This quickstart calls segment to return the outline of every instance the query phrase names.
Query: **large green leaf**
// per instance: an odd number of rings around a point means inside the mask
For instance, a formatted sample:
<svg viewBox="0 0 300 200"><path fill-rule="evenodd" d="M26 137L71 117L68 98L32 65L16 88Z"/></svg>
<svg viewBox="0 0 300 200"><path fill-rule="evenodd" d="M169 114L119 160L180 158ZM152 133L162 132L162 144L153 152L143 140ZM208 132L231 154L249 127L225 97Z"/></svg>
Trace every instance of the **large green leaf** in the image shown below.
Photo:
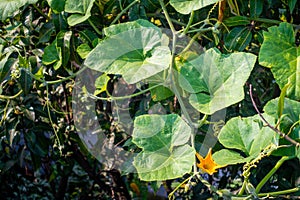
<svg viewBox="0 0 300 200"><path fill-rule="evenodd" d="M264 126L258 114L254 116L246 118L236 117L229 120L223 128L222 128L218 137L220 143L226 148L231 150L222 151L217 153L214 157L215 161L219 164L233 164L246 162L258 156L261 151L269 145L278 143L278 134L269 128ZM270 124L274 124L274 118L267 115L263 115ZM247 156L243 157L237 154L234 150L240 150Z"/></svg>
<svg viewBox="0 0 300 200"><path fill-rule="evenodd" d="M216 49L210 49L195 59L187 63L181 67L179 81L182 88L188 92L192 93L189 98L191 105L199 111L206 114L212 114L217 111L227 107L244 99L244 95L243 86L248 78L254 66L256 59L255 55L248 53L235 53L227 55L223 55Z"/></svg>
<svg viewBox="0 0 300 200"><path fill-rule="evenodd" d="M298 121L300 120L300 102L292 100L288 98L285 98L284 101L284 105L282 113L282 116L280 120L280 128L282 131L287 133L292 125ZM279 98L277 98L270 101L266 104L264 108L264 112L271 116L275 118L278 118L278 108L277 110ZM300 125L300 124L298 125L299 127Z"/></svg>
<svg viewBox="0 0 300 200"><path fill-rule="evenodd" d="M112 26L104 30L105 33L108 37L102 41L90 52L85 61L84 64L90 68L98 71L105 72L108 74L118 74L122 75L125 81L130 84L136 83L144 79L152 76L168 68L170 62L171 54L168 45L162 46L165 42L166 38L161 36L162 34L160 30L149 22L144 20L138 20L134 22L130 22L118 25Z"/></svg>
<svg viewBox="0 0 300 200"><path fill-rule="evenodd" d="M8 17L12 16L14 12L18 10L21 7L27 4L33 4L37 2L39 0L15 0L3 1L4 0L0 1L0 20L4 20Z"/></svg>
<svg viewBox="0 0 300 200"><path fill-rule="evenodd" d="M281 117L280 119L280 123L279 127L281 131L282 132L286 134L289 133L289 137L299 142L300 140L300 123L299 125L300 117L300 102L289 99L288 98L284 98L284 104ZM279 142L281 146L281 148L280 148L274 152L273 151L273 155L282 156L296 156L297 149L295 146L291 146L290 143L283 138L281 138ZM266 104L264 108L264 112L271 116L272 116L278 120L278 114L279 110L277 109L279 105L279 98L277 98L270 101ZM294 125L293 129L291 129L293 125Z"/></svg>
<svg viewBox="0 0 300 200"><path fill-rule="evenodd" d="M288 83L292 84L291 85L287 92L288 96L292 98L300 99L300 47L297 47L295 43L295 34L292 25L287 23L282 23L278 26L269 27L268 32L263 33L264 37L264 41L261 48L259 55L259 63L263 66L270 68L278 84L281 89Z"/></svg>
<svg viewBox="0 0 300 200"><path fill-rule="evenodd" d="M222 166L231 165L248 162L253 158L249 156L250 157L244 157L239 153L231 150L225 149L221 149L223 150L218 151L213 154L213 159L218 165Z"/></svg>
<svg viewBox="0 0 300 200"><path fill-rule="evenodd" d="M172 179L180 177L186 173L189 173L195 160L195 150L188 144L191 134L191 128L177 115L172 114L168 115L145 115L137 117L134 122L134 129L132 137L132 141L143 150L134 158L134 165L136 168L140 179L146 181L150 181Z"/></svg>
<svg viewBox="0 0 300 200"><path fill-rule="evenodd" d="M182 14L188 14L195 10L197 10L209 5L213 4L219 1L220 0L170 0L170 3L176 10L177 11Z"/></svg>
<svg viewBox="0 0 300 200"><path fill-rule="evenodd" d="M91 15L91 10L93 6L93 4L95 0L66 0L65 7L65 11L69 13L74 13L69 17L68 18L68 24L71 26L81 23L88 19Z"/></svg>

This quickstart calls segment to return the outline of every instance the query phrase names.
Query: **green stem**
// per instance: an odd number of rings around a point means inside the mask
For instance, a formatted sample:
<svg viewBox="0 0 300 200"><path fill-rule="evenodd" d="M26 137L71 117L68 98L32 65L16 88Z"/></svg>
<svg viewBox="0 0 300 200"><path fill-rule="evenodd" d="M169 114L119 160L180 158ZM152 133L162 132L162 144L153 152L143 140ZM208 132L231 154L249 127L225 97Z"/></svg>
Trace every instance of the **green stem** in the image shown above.
<svg viewBox="0 0 300 200"><path fill-rule="evenodd" d="M174 33L176 37L176 31L172 22L172 20L168 13L168 12L162 0L159 0L159 2L161 6L167 21L173 34L173 39L174 37Z"/></svg>
<svg viewBox="0 0 300 200"><path fill-rule="evenodd" d="M194 11L192 11L190 15L188 23L186 27L183 32L185 35L187 33L190 28L191 24L192 26L194 15Z"/></svg>
<svg viewBox="0 0 300 200"><path fill-rule="evenodd" d="M116 23L122 16L124 14L134 5L135 5L135 4L140 2L140 0L136 0L131 3L117 15L115 19L114 19L110 25L112 25Z"/></svg>
<svg viewBox="0 0 300 200"><path fill-rule="evenodd" d="M55 125L52 120L50 108L50 106L48 106L52 103L49 100L49 91L48 93L49 89L47 84L46 86L46 103L47 111L49 119L51 125L55 135L58 143L58 147L61 155L62 155L62 148L59 137L58 138L58 133L56 129Z"/></svg>
<svg viewBox="0 0 300 200"><path fill-rule="evenodd" d="M169 193L168 197L169 199L173 199L174 194L182 185L191 180L194 176L194 175L187 178L182 182L170 193Z"/></svg>
<svg viewBox="0 0 300 200"><path fill-rule="evenodd" d="M7 113L7 110L10 103L10 100L8 100L4 109L3 117L2 118L0 122L0 126L2 126L2 123L5 121Z"/></svg>
<svg viewBox="0 0 300 200"><path fill-rule="evenodd" d="M16 98L20 95L22 94L23 90L20 90L18 93L12 96L10 96L0 95L0 99L11 100Z"/></svg>
<svg viewBox="0 0 300 200"><path fill-rule="evenodd" d="M214 27L202 28L202 27L199 29L191 30L186 33L192 33L197 32L202 33L210 31L214 29Z"/></svg>
<svg viewBox="0 0 300 200"><path fill-rule="evenodd" d="M48 16L44 13L42 11L39 7L36 6L36 4L32 4L35 9L45 18L46 18L48 22L50 20L49 16Z"/></svg>
<svg viewBox="0 0 300 200"><path fill-rule="evenodd" d="M244 191L245 191L248 180L248 178L244 178L246 179L244 180L241 188L238 194L238 196L239 196L243 195Z"/></svg>
<svg viewBox="0 0 300 200"><path fill-rule="evenodd" d="M266 193L262 193L258 194L259 197L272 196L284 195L285 194L294 193L300 191L300 187L295 187L297 188L294 188L286 190L279 191Z"/></svg>
<svg viewBox="0 0 300 200"><path fill-rule="evenodd" d="M195 34L191 39L188 44L179 54L182 54L189 50L189 49L195 41L197 37L198 37L202 34L198 32L198 33Z"/></svg>
<svg viewBox="0 0 300 200"><path fill-rule="evenodd" d="M48 81L38 78L28 70L24 68L23 68L20 70L25 70L27 74L28 74L34 79L37 81L38 81L45 84L46 85L56 84L61 83L65 81L69 80L75 77L79 74L81 73L89 67L85 66L83 67L75 73L70 76L62 78L58 80L50 81ZM1 99L1 95L0 97Z"/></svg>
<svg viewBox="0 0 300 200"><path fill-rule="evenodd" d="M193 149L195 149L194 132L193 128L194 126L192 121L189 115L179 92L176 85L174 80L174 76L173 72L175 61L175 57L177 38L177 33L172 22L167 10L162 0L159 0L159 2L162 8L168 23L172 32L172 56L170 64L169 72L170 80L171 87L174 93L178 100L179 104L180 104L183 115L186 119L189 125L192 129L191 138L191 144ZM197 172L197 169L196 162L194 164L194 174L198 173Z"/></svg>
<svg viewBox="0 0 300 200"><path fill-rule="evenodd" d="M98 35L102 35L102 33L96 26L92 21L92 19L91 21L89 17L88 21L90 25L91 25Z"/></svg>
<svg viewBox="0 0 300 200"><path fill-rule="evenodd" d="M147 13L147 17L156 17L164 19L166 19L166 17L164 15L155 13ZM186 26L186 24L175 19L171 18L172 23L177 24L181 26Z"/></svg>
<svg viewBox="0 0 300 200"><path fill-rule="evenodd" d="M89 97L93 98L94 99L101 100L110 101L117 100L130 99L130 98L138 96L147 92L151 90L160 86L160 84L156 85L155 85L139 92L135 93L131 95L122 96L118 97L114 96L106 97L100 97L90 94L89 93Z"/></svg>
<svg viewBox="0 0 300 200"><path fill-rule="evenodd" d="M255 193L259 193L261 189L265 184L271 177L280 167L285 161L291 159L292 157L287 156L283 156L276 164L272 169L260 182L257 186L255 191L257 192Z"/></svg>

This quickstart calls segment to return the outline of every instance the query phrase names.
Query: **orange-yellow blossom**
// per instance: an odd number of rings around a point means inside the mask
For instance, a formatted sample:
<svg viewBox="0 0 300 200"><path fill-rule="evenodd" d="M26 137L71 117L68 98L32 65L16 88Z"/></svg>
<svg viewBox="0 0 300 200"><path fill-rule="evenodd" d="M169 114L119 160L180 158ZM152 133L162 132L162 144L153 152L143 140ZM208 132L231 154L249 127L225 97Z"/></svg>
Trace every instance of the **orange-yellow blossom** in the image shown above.
<svg viewBox="0 0 300 200"><path fill-rule="evenodd" d="M215 162L212 157L212 149L210 148L208 153L204 159L200 154L196 152L196 156L200 162L199 165L197 162L197 167L199 167L202 171L207 173L211 175L216 172L217 172L217 169L222 167L224 166L221 166L216 163Z"/></svg>

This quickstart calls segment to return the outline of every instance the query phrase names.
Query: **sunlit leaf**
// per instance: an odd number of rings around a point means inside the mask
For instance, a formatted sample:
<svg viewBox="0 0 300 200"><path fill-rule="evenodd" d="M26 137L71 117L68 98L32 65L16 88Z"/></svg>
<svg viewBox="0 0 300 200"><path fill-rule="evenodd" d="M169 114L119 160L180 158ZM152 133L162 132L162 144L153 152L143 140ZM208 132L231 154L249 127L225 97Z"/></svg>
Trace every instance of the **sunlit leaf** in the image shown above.
<svg viewBox="0 0 300 200"><path fill-rule="evenodd" d="M223 151L218 153L213 157L218 164L234 164L239 163L246 162L258 156L261 151L265 148L272 143L276 145L278 142L278 134L272 130L268 127L263 126L259 115L254 115L256 116L246 118L236 117L229 120L223 128L222 128L218 137L219 141L224 147L228 149L227 151ZM274 125L274 118L267 115L263 115L270 124ZM235 150L242 151L245 156L241 156L237 154Z"/></svg>
<svg viewBox="0 0 300 200"><path fill-rule="evenodd" d="M248 162L249 161L253 158L251 157L244 157L239 153L231 150L225 149L221 149L223 150L218 151L213 154L213 158L217 164L222 165L231 165Z"/></svg>
<svg viewBox="0 0 300 200"><path fill-rule="evenodd" d="M293 124L298 121L300 120L300 102L296 101L293 100L288 98L284 98L284 103L281 117L280 122L280 127L282 131L287 133L292 125ZM278 119L279 114L278 112L279 98L277 98L270 101L266 104L264 108L264 112L271 116L272 116L277 119Z"/></svg>
<svg viewBox="0 0 300 200"><path fill-rule="evenodd" d="M95 0L66 0L65 9L66 12L71 13L72 13L72 15L68 17L68 24L71 26L81 23L88 19L91 15L91 10L93 6L93 4Z"/></svg>
<svg viewBox="0 0 300 200"><path fill-rule="evenodd" d="M188 14L195 10L198 10L204 7L215 3L219 1L217 0L170 0L170 3L176 10L177 11L182 14Z"/></svg>
<svg viewBox="0 0 300 200"><path fill-rule="evenodd" d="M261 47L259 54L259 61L260 65L270 68L274 76L277 83L282 90L286 84L290 83L291 85L287 91L287 95L291 98L298 100L300 99L300 47L297 47L295 43L295 33L291 24L286 23L282 23L278 26L271 27L263 33L264 37L264 41Z"/></svg>
<svg viewBox="0 0 300 200"><path fill-rule="evenodd" d="M243 86L248 78L254 66L256 59L255 55L248 53L236 53L225 55L221 54L218 49L210 49L203 54L202 54L197 58L185 64L180 70L180 79L179 77L180 86L185 90L191 93L189 101L194 108L203 113L208 114L212 114L217 111L227 107L244 99L244 93Z"/></svg>
<svg viewBox="0 0 300 200"><path fill-rule="evenodd" d="M186 173L189 173L195 160L195 150L188 144L191 134L191 128L177 115L172 114L168 115L145 115L137 117L134 122L133 141L136 145L143 150L134 158L134 165L138 172L139 178L146 181L150 181L172 179L180 177Z"/></svg>
<svg viewBox="0 0 300 200"><path fill-rule="evenodd" d="M125 81L130 84L136 83L142 80L152 76L168 68L169 66L171 56L169 46L162 46L162 38L162 34L160 30L149 22L144 20L139 20L134 22L130 22L118 25L112 26L104 30L105 34L109 36L98 44L96 48L93 49L87 57L84 63L89 68L109 74L118 74L122 75Z"/></svg>

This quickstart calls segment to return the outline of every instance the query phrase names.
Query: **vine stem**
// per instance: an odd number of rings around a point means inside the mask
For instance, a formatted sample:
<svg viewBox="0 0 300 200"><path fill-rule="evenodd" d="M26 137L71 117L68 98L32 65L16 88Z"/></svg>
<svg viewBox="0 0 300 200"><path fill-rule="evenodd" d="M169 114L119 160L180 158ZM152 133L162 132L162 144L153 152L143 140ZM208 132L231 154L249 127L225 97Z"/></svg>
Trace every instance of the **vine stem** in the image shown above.
<svg viewBox="0 0 300 200"><path fill-rule="evenodd" d="M46 85L46 103L47 111L49 119L51 125L55 135L58 143L58 147L61 155L62 155L62 145L61 145L57 130L56 129L55 125L54 127L55 123L54 125L51 115L50 106L48 106L52 103L49 100L49 87L50 86Z"/></svg>
<svg viewBox="0 0 300 200"><path fill-rule="evenodd" d="M7 116L6 117L7 113L8 107L10 103L10 100L8 100L4 109L3 117L2 118L0 122L0 126L2 126L2 125L5 120Z"/></svg>
<svg viewBox="0 0 300 200"><path fill-rule="evenodd" d="M183 32L185 35L187 33L191 26L193 22L194 14L194 10L193 10L190 15L188 23L186 27Z"/></svg>
<svg viewBox="0 0 300 200"><path fill-rule="evenodd" d="M10 96L0 95L0 99L11 100L16 98L23 93L23 90L20 90L18 93L12 96Z"/></svg>
<svg viewBox="0 0 300 200"><path fill-rule="evenodd" d="M260 117L266 124L268 127L277 133L286 140L289 141L289 142L297 147L299 147L300 145L300 143L297 142L291 138L287 135L282 132L271 125L264 117L260 112L257 107L255 102L253 98L252 89L252 85L250 84L249 92L252 103L256 111Z"/></svg>
<svg viewBox="0 0 300 200"><path fill-rule="evenodd" d="M101 100L109 101L120 100L127 99L138 96L147 92L160 86L162 85L159 84L157 85L155 85L144 90L142 90L139 92L135 93L131 95L121 96L117 97L119 96L111 96L110 94L110 97L100 97L93 95L89 93L88 96L94 99Z"/></svg>
<svg viewBox="0 0 300 200"><path fill-rule="evenodd" d="M135 6L135 4L140 2L140 0L136 0L131 3L119 13L116 17L112 22L110 25L112 25L116 23L121 17L121 16L127 12L127 10L129 10L134 4Z"/></svg>
<svg viewBox="0 0 300 200"><path fill-rule="evenodd" d="M185 106L182 98L179 91L178 90L174 80L174 75L173 70L175 62L175 57L177 38L177 33L175 29L171 19L165 6L162 0L159 0L159 2L161 6L168 23L172 32L172 55L170 63L169 74L171 87L174 93L178 100L179 104L180 104L183 115L191 128L191 136L190 141L191 139L191 145L193 149L195 149L195 145L194 136L195 138L194 131L194 126L192 121L189 115ZM194 174L197 174L197 167L196 162L194 162L193 171Z"/></svg>
<svg viewBox="0 0 300 200"><path fill-rule="evenodd" d="M255 190L257 194L258 193L259 193L261 189L265 184L271 177L280 167L285 161L290 159L294 157L284 156L276 163L276 164L272 169L260 182L257 186Z"/></svg>
<svg viewBox="0 0 300 200"><path fill-rule="evenodd" d="M25 72L31 76L31 77L37 81L38 81L45 84L45 85L49 85L61 83L63 82L71 79L74 78L88 68L87 66L84 66L75 73L67 77L64 77L60 79L52 81L48 81L38 78L27 69L23 68L20 70L25 70ZM73 63L75 63L76 62L72 63L75 65L78 65ZM80 67L79 65L78 67ZM0 97L1 99L1 95Z"/></svg>
<svg viewBox="0 0 300 200"><path fill-rule="evenodd" d="M96 26L89 17L88 20L88 21L90 25L91 25L98 35L102 35L102 33Z"/></svg>
<svg viewBox="0 0 300 200"><path fill-rule="evenodd" d="M286 194L293 193L300 191L300 187L295 187L297 188L294 188L286 190L279 191L266 193L262 193L258 194L259 197L263 197L267 196L265 197L274 196L282 195Z"/></svg>

